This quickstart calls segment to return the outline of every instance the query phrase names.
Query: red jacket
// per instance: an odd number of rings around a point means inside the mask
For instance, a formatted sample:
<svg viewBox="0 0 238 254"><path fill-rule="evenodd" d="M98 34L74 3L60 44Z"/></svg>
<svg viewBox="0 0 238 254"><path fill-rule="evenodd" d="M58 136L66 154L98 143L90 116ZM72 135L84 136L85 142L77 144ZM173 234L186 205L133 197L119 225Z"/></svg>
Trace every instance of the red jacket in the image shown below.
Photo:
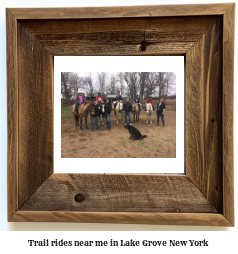
<svg viewBox="0 0 238 254"><path fill-rule="evenodd" d="M153 104L153 99L151 98L149 99L147 99L147 103L149 103Z"/></svg>
<svg viewBox="0 0 238 254"><path fill-rule="evenodd" d="M99 99L99 98L100 97L96 96L96 100L100 101L100 102L104 99L103 98L101 95L100 100Z"/></svg>

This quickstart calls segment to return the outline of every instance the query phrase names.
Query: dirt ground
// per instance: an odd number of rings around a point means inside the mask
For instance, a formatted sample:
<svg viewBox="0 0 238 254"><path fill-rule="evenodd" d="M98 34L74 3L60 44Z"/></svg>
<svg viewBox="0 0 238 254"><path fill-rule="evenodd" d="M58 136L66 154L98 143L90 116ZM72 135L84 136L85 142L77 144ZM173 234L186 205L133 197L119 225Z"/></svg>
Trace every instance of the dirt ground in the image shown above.
<svg viewBox="0 0 238 254"><path fill-rule="evenodd" d="M147 135L148 137L142 140L137 140L133 141L129 139L130 136L121 120L121 116L119 116L118 125L114 119L114 112L110 114L111 130L107 130L106 122L100 125L98 130L91 131L90 124L90 117L88 117L88 129L86 129L84 118L83 121L83 130L75 126L73 115L71 117L67 116L62 116L61 121L61 157L64 158L176 158L176 111L167 111L165 114L165 128L162 127L162 124L160 120L160 126L156 126L156 112L152 116L152 124L146 124L146 115L144 111L141 111L139 122L133 124L141 133L143 135Z"/></svg>

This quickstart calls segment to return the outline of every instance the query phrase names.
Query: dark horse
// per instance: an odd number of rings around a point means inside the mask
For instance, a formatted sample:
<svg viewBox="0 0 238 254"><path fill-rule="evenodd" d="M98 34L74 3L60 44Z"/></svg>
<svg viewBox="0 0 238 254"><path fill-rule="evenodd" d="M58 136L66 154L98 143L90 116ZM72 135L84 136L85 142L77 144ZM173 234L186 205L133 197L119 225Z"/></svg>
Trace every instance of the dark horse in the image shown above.
<svg viewBox="0 0 238 254"><path fill-rule="evenodd" d="M80 129L82 129L82 121L83 117L85 117L85 121L86 127L87 129L87 121L88 113L90 112L92 105L92 103L88 102L81 104L79 108L77 109L77 113L76 115L74 111L75 105L76 104L72 105L72 110L75 120L75 125L78 126L79 126L79 118L80 120Z"/></svg>
<svg viewBox="0 0 238 254"><path fill-rule="evenodd" d="M100 118L102 114L102 124L104 124L105 120L105 105L103 100L102 102L98 102L97 106L99 111L99 126L100 124Z"/></svg>

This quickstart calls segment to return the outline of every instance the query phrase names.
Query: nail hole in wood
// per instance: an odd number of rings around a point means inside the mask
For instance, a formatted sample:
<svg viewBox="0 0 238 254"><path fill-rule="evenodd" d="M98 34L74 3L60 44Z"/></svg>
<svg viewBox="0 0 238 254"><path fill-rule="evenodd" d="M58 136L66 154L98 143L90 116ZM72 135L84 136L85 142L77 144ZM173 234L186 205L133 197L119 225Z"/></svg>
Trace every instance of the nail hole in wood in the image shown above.
<svg viewBox="0 0 238 254"><path fill-rule="evenodd" d="M85 198L83 194L79 194L75 195L75 196L74 198L76 202L82 202Z"/></svg>
<svg viewBox="0 0 238 254"><path fill-rule="evenodd" d="M212 122L216 121L214 120L216 119L211 119Z"/></svg>
<svg viewBox="0 0 238 254"><path fill-rule="evenodd" d="M146 51L147 44L145 40L142 40L141 43L140 50L142 51Z"/></svg>

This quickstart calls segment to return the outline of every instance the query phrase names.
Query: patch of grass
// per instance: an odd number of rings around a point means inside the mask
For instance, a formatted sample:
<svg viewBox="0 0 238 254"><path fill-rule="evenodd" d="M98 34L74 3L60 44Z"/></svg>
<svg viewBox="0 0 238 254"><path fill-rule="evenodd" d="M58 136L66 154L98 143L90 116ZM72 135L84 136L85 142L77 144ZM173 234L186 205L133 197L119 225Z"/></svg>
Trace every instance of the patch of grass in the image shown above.
<svg viewBox="0 0 238 254"><path fill-rule="evenodd" d="M166 111L174 111L175 112L176 111L174 106L172 105L166 105Z"/></svg>
<svg viewBox="0 0 238 254"><path fill-rule="evenodd" d="M61 118L62 116L65 117L65 116L70 117L68 116L72 117L72 110L71 106L64 106L66 107L61 107Z"/></svg>

